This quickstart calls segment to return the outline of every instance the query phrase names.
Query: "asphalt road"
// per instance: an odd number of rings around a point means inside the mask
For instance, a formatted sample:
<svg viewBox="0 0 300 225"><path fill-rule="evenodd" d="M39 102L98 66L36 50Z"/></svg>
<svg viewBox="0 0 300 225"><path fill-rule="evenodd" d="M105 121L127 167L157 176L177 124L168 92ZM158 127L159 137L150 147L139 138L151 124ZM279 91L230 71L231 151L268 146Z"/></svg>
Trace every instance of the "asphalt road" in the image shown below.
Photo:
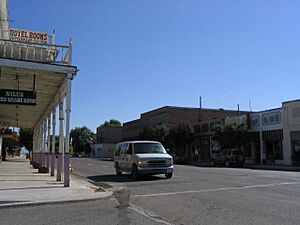
<svg viewBox="0 0 300 225"><path fill-rule="evenodd" d="M115 191L111 197L93 201L72 203L8 208L0 208L0 225L13 225L17 224L28 225L92 225L96 224L105 225L137 225L141 224L150 225L168 225L172 224L181 225L207 224L218 225L244 225L249 224L269 225L276 224L284 225L300 225L300 172L292 172L269 171L233 168L204 168L191 166L175 165L175 176L171 179L167 179L162 175L143 177L137 181L133 181L129 175L116 176L114 172L113 163L109 161L101 161L94 159L79 158L71 160L75 173L89 180L97 185Z"/></svg>
<svg viewBox="0 0 300 225"><path fill-rule="evenodd" d="M300 172L269 171L234 168L221 168L199 167L180 165L175 165L175 176L171 179L166 179L163 175L144 177L137 181L133 181L129 175L123 175L119 177L114 174L113 162L107 161L101 161L94 159L83 159L72 159L72 164L76 174L86 177L99 186L112 189L125 188L126 194L130 195L129 201L131 210L150 219L158 218L163 224L180 224L191 225L195 224L232 225L237 224L242 225L246 224L287 225L291 224L300 225Z"/></svg>

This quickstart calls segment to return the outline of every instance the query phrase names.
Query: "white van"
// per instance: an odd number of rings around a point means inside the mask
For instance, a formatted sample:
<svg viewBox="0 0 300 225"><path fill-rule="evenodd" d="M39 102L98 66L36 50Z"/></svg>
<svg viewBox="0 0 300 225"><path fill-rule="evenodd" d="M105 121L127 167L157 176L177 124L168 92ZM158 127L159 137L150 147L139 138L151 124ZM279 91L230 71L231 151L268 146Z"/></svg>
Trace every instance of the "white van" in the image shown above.
<svg viewBox="0 0 300 225"><path fill-rule="evenodd" d="M114 164L115 170L117 175L121 175L123 171L126 172L130 172L134 180L140 175L145 174L165 174L166 178L171 178L173 174L173 158L167 153L165 149L160 142L152 141L130 141L126 142L122 142L117 144L115 149L114 160Z"/></svg>

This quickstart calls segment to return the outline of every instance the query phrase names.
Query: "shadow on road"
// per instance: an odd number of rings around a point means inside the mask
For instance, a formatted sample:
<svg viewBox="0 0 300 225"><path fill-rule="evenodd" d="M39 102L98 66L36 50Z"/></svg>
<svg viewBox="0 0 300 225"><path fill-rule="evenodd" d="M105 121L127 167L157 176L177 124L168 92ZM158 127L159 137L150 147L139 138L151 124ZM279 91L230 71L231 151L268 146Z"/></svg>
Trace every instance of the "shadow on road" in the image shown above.
<svg viewBox="0 0 300 225"><path fill-rule="evenodd" d="M94 182L114 182L118 183L133 182L150 181L161 180L165 179L164 177L154 176L140 176L137 180L133 180L130 174L120 175L122 176L113 175L113 174L111 175L102 175L92 176L86 177L90 180Z"/></svg>

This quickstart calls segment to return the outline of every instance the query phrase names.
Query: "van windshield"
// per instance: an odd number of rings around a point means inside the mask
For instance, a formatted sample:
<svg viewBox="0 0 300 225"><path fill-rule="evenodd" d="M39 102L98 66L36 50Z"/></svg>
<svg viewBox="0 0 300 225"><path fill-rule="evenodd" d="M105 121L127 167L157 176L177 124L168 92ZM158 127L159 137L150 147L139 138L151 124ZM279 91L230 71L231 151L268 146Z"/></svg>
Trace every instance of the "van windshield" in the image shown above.
<svg viewBox="0 0 300 225"><path fill-rule="evenodd" d="M142 154L159 153L166 153L166 151L162 145L158 143L134 143L134 153L138 154Z"/></svg>

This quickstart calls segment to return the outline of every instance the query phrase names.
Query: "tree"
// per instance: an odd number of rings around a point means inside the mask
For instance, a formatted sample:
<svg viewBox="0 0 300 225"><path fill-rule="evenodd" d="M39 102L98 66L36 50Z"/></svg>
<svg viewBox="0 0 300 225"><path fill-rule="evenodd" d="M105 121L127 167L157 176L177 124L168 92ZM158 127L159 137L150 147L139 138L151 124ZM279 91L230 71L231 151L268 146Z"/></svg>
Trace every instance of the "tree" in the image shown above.
<svg viewBox="0 0 300 225"><path fill-rule="evenodd" d="M191 159L191 155L190 148L191 143L194 137L193 130L192 126L188 123L179 122L177 126L171 129L169 135L169 141L170 145L175 147L176 153L183 155L184 154L187 159Z"/></svg>
<svg viewBox="0 0 300 225"><path fill-rule="evenodd" d="M115 119L110 119L109 121L105 121L104 123L99 126L102 127L109 127L107 126L116 127L121 127L122 125L120 121Z"/></svg>
<svg viewBox="0 0 300 225"><path fill-rule="evenodd" d="M145 139L149 140L158 141L162 143L165 147L167 145L167 141L169 133L169 128L164 124L160 124L151 129L144 128L143 132L139 135L139 139Z"/></svg>
<svg viewBox="0 0 300 225"><path fill-rule="evenodd" d="M81 127L75 127L75 128L71 130L70 135L71 141L71 145L72 145L74 149L74 153L78 153L79 154L82 152L89 154L91 150L90 148L90 144L92 141L92 134L93 134L91 130L85 126Z"/></svg>
<svg viewBox="0 0 300 225"><path fill-rule="evenodd" d="M245 124L235 123L237 122L231 122L233 123L228 123L220 124L215 127L215 131L213 137L216 141L218 141L221 146L221 148L239 148L243 145L249 142L249 133Z"/></svg>
<svg viewBox="0 0 300 225"><path fill-rule="evenodd" d="M19 131L19 141L23 146L24 144L25 148L29 150L30 152L33 148L33 129L31 128L20 128Z"/></svg>

